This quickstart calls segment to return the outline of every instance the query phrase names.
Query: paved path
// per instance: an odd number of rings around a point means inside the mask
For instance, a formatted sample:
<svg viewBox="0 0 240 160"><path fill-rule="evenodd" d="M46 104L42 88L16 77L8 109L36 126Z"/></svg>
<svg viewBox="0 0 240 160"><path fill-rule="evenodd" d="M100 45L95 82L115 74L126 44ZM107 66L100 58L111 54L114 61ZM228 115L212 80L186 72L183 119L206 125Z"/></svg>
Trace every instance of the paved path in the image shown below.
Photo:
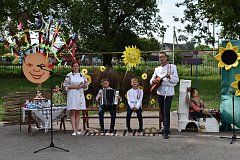
<svg viewBox="0 0 240 160"><path fill-rule="evenodd" d="M154 160L158 159L165 160L228 160L239 160L240 150L240 142L238 141L231 145L229 144L230 140L220 138L221 135L231 136L232 132L216 133L204 133L182 132L177 132L175 124L172 124L170 139L166 140L160 136L150 137L125 137L103 136L79 136L75 137L71 136L71 131L69 130L65 132L57 130L53 131L53 138L55 146L70 150L70 152L64 152L60 150L52 148L47 149L35 154L34 151L50 145L50 132L46 133L39 131L33 131L33 135L31 137L27 132L27 127L23 125L22 132L19 132L19 125L4 127L0 126L0 145L1 149L0 151L1 159L8 160L62 160L110 160L114 159L129 160ZM121 127L120 121L118 121L116 127ZM59 126L55 124L53 128L58 128ZM145 127L147 127L147 123L145 123ZM172 123L175 121L172 118ZM69 127L70 123L66 125Z"/></svg>

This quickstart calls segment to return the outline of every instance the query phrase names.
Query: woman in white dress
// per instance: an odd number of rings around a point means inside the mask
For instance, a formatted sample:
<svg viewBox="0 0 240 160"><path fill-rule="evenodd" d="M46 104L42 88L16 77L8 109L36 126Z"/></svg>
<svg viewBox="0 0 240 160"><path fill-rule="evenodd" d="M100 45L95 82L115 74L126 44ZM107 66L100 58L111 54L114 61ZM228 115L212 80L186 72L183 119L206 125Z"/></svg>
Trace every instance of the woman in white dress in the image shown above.
<svg viewBox="0 0 240 160"><path fill-rule="evenodd" d="M86 78L80 73L79 72L79 65L77 62L73 62L72 65L72 72L68 73L66 78L65 79L64 83L64 87L67 92L67 110L70 110L70 117L73 130L73 131L72 135L75 136L79 134L80 134L79 126L80 116L80 110L85 110L86 108L86 104L84 92L88 87L88 83Z"/></svg>

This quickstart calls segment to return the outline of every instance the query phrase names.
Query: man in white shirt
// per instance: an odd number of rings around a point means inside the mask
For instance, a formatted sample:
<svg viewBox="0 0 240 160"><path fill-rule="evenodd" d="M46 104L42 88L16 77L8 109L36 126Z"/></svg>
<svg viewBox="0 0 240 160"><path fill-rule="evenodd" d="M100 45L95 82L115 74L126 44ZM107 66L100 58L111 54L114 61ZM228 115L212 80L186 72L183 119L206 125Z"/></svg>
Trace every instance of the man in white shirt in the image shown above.
<svg viewBox="0 0 240 160"><path fill-rule="evenodd" d="M164 139L168 139L169 138L168 134L170 133L170 111L172 99L175 94L174 90L174 86L176 86L179 81L179 79L176 67L174 64L169 64L167 60L167 56L165 52L160 52L159 54L159 58L161 65L155 69L151 79L150 80L150 84L152 85L160 83L162 84L157 88L158 102L161 110L163 122L163 127L164 125L163 131L163 135Z"/></svg>

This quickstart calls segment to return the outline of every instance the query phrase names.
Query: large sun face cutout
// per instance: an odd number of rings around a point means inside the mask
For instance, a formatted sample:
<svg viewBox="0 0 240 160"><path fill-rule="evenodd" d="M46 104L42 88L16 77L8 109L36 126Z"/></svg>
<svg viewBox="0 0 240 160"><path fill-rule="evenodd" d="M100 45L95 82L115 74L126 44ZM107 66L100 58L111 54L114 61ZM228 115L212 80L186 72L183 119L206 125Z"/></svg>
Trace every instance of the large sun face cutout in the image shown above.
<svg viewBox="0 0 240 160"><path fill-rule="evenodd" d="M240 53L238 53L238 46L234 46L234 48L231 43L232 42L228 42L228 43L226 47L226 48L221 47L219 48L219 52L215 57L215 59L219 61L218 66L220 68L226 67L224 68L227 70L228 70L232 67L234 67L238 66L238 61L240 58Z"/></svg>
<svg viewBox="0 0 240 160"><path fill-rule="evenodd" d="M126 50L123 53L122 58L123 56L123 61L127 66L128 67L130 68L135 67L140 63L141 59L141 54L140 56L141 51L137 48L132 46L133 47L125 47Z"/></svg>
<svg viewBox="0 0 240 160"><path fill-rule="evenodd" d="M44 55L40 53L33 53L35 54L31 54L25 57L25 59L23 63L23 72L26 78L30 81L34 83L40 84L48 79L50 75L49 71L45 71L48 70L52 70L49 68L50 64ZM42 69L37 66L42 66ZM43 69L47 69L45 70L43 70Z"/></svg>

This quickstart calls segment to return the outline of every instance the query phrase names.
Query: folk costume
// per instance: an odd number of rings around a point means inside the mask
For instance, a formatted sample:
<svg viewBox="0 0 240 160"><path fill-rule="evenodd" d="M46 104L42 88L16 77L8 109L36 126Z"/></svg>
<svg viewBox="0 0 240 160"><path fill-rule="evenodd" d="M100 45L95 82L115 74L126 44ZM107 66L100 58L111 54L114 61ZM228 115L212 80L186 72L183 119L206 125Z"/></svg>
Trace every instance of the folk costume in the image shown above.
<svg viewBox="0 0 240 160"><path fill-rule="evenodd" d="M154 78L158 77L162 80L162 84L157 88L158 102L160 106L163 122L163 127L164 125L163 131L163 135L164 133L169 134L170 132L170 111L172 99L175 94L174 87L175 86L176 86L179 80L179 79L176 66L173 64L171 64L167 63L166 65L155 68L154 72L151 79L150 78L150 83L152 86ZM169 78L165 77L169 74Z"/></svg>
<svg viewBox="0 0 240 160"><path fill-rule="evenodd" d="M131 89L127 91L128 108L127 109L126 123L128 131L131 132L132 132L132 130L130 126L130 122L131 116L134 111L136 111L139 124L139 128L138 131L141 132L142 132L143 127L142 112L142 104L143 94L143 90L141 89L137 89L131 88Z"/></svg>
<svg viewBox="0 0 240 160"><path fill-rule="evenodd" d="M74 73L70 72L65 79L63 86L67 92L67 110L85 110L86 108L86 103L85 99L84 90L83 88L77 89L72 89L68 90L67 87L70 85L77 85L86 84L88 83L86 78L80 73Z"/></svg>
<svg viewBox="0 0 240 160"><path fill-rule="evenodd" d="M100 130L102 132L106 131L104 129L104 113L105 111L109 111L109 112L111 116L110 131L111 134L114 130L115 125L116 113L117 106L116 104L112 104L106 105L107 104L102 104L102 99L100 99L99 112L98 111L99 116ZM103 89L101 89L100 89L96 97L97 102L98 101L100 96L103 96ZM103 88L106 89L113 89L110 87L106 88Z"/></svg>

